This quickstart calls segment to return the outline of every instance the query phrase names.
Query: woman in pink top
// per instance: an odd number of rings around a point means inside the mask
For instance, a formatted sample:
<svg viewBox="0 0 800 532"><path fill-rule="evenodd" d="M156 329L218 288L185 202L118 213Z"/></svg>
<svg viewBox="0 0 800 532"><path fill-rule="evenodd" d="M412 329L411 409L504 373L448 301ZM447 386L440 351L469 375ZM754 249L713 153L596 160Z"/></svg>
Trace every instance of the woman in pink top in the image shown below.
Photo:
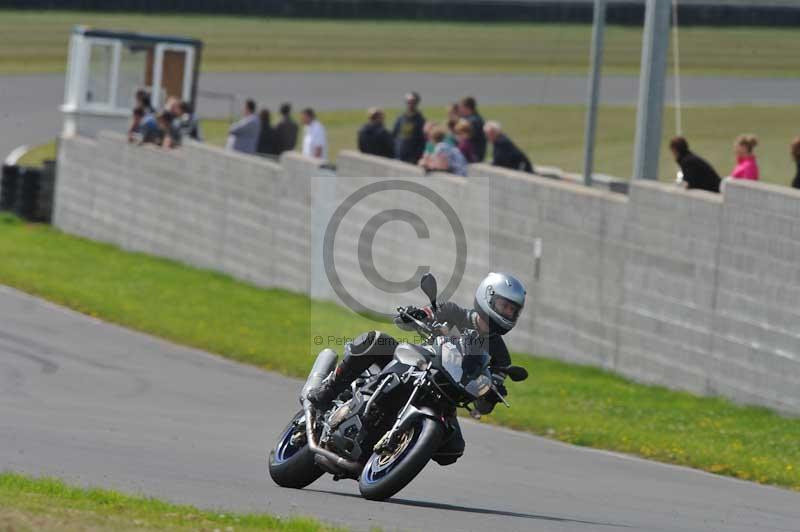
<svg viewBox="0 0 800 532"><path fill-rule="evenodd" d="M741 135L736 140L734 150L737 159L737 163L731 174L732 178L755 180L759 180L759 169L753 152L758 143L758 138L754 135Z"/></svg>

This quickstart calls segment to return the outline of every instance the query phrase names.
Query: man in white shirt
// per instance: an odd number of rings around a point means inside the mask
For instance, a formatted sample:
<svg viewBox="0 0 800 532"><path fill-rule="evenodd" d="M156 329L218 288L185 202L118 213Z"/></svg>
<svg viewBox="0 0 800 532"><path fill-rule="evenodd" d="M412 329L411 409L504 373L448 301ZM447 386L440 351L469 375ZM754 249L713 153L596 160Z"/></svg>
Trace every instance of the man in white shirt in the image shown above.
<svg viewBox="0 0 800 532"><path fill-rule="evenodd" d="M323 160L327 160L328 156L328 150L326 132L324 126L316 119L314 110L310 108L305 108L301 114L301 120L305 127L302 149L303 155Z"/></svg>
<svg viewBox="0 0 800 532"><path fill-rule="evenodd" d="M250 154L254 154L256 150L261 128L260 122L258 117L255 113L256 109L256 104L252 99L248 99L245 104L243 112L243 118L231 125L228 138L226 144L226 149Z"/></svg>

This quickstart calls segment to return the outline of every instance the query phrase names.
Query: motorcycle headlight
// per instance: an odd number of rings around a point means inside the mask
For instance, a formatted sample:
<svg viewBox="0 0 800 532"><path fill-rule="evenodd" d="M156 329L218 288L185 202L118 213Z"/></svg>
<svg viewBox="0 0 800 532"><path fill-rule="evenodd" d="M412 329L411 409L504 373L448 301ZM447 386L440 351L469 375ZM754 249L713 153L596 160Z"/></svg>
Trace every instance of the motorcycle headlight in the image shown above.
<svg viewBox="0 0 800 532"><path fill-rule="evenodd" d="M476 398L481 397L490 391L492 383L491 378L485 374L481 374L478 378L469 382L466 387L467 392Z"/></svg>
<svg viewBox="0 0 800 532"><path fill-rule="evenodd" d="M460 382L463 375L463 355L454 344L443 344L441 353L442 359L442 366L456 382Z"/></svg>

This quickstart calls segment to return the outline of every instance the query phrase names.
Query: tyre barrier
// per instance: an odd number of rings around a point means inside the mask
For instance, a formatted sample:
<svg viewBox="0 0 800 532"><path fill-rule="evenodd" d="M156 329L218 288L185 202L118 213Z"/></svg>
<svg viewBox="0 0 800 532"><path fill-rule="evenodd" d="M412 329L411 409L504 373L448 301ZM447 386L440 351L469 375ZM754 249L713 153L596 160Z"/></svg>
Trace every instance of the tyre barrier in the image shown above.
<svg viewBox="0 0 800 532"><path fill-rule="evenodd" d="M7 211L12 210L16 202L17 187L19 172L19 167L15 165L4 165L2 167L2 176L0 179L0 210Z"/></svg>
<svg viewBox="0 0 800 532"><path fill-rule="evenodd" d="M3 165L0 183L0 210L11 211L21 218L29 221L50 223L52 217L55 177L55 161L45 161L44 167L30 167L15 165Z"/></svg>

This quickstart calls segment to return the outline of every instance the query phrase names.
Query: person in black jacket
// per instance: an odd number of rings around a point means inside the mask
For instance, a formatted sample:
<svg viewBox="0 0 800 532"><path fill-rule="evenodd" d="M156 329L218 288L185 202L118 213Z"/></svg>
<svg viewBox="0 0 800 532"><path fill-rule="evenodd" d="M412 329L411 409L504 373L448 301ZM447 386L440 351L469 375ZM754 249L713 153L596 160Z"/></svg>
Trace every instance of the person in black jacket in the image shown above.
<svg viewBox="0 0 800 532"><path fill-rule="evenodd" d="M463 118L468 121L472 129L472 134L470 138L471 145L475 152L475 162L481 162L485 159L487 144L487 139L484 133L484 120L478 112L476 99L472 96L468 96L459 100L458 109L459 115Z"/></svg>
<svg viewBox="0 0 800 532"><path fill-rule="evenodd" d="M296 146L299 126L291 117L291 103L283 103L280 108L281 120L275 127L273 133L273 146L275 154L279 156L282 152L294 150Z"/></svg>
<svg viewBox="0 0 800 532"><path fill-rule="evenodd" d="M410 164L417 164L424 151L426 142L423 130L426 119L418 109L420 98L419 94L415 92L405 94L406 104L406 112L397 118L393 128L394 146L394 157Z"/></svg>
<svg viewBox="0 0 800 532"><path fill-rule="evenodd" d="M259 114L259 118L261 126L257 143L256 152L262 155L278 155L275 144L274 131L271 125L271 117L268 109L262 109Z"/></svg>
<svg viewBox="0 0 800 532"><path fill-rule="evenodd" d="M472 309L464 308L452 302L438 303L435 308L427 307L423 308L409 307L405 311L418 320L429 323L444 324L461 332L470 331L473 344L488 352L495 385L502 396L507 394L502 377L494 372L511 365L511 357L502 336L513 329L524 307L527 292L521 281L511 274L491 272L483 279L477 288ZM364 371L374 364L382 368L393 360L393 355L398 343L391 335L377 331L371 331L361 335L348 345L343 359L319 387L308 391L307 400L319 407L326 406L341 393ZM465 445L454 409L448 416L448 424L454 428L453 432L432 457L441 465L453 464L464 453ZM484 396L477 402L478 411L483 414L489 413L500 399L495 396ZM409 318L397 317L394 322L402 329L413 330Z"/></svg>
<svg viewBox="0 0 800 532"><path fill-rule="evenodd" d="M797 169L795 176L792 182L792 187L800 190L800 136L792 142L791 147L791 154L796 165Z"/></svg>
<svg viewBox="0 0 800 532"><path fill-rule="evenodd" d="M671 139L669 146L672 153L677 163L680 167L683 175L682 179L687 189L698 189L718 193L720 189L721 178L712 166L706 161L689 150L689 145L684 137L679 136Z"/></svg>
<svg viewBox="0 0 800 532"><path fill-rule="evenodd" d="M382 110L378 108L370 108L368 111L368 122L358 131L358 142L359 150L364 153L388 158L392 158L394 154L394 150L393 146L394 142L392 136L384 125L384 114Z"/></svg>
<svg viewBox="0 0 800 532"><path fill-rule="evenodd" d="M486 137L493 146L493 156L492 165L530 173L534 172L533 166L527 157L502 131L501 125L497 122L493 121L488 121L484 127Z"/></svg>

